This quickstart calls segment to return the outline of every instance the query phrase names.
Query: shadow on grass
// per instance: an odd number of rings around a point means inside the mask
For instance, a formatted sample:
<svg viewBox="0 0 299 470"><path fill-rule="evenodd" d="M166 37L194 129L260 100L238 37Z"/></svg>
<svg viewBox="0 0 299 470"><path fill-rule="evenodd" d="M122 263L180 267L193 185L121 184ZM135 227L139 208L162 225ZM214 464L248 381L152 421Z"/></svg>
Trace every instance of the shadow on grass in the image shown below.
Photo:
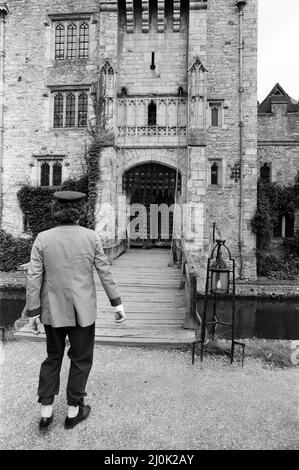
<svg viewBox="0 0 299 470"><path fill-rule="evenodd" d="M266 367L270 367L287 368L294 367L291 361L291 355L292 351L291 346L291 341L283 340L270 340L256 338L242 339L238 341L245 343L245 363L247 358L260 359ZM230 352L231 342L225 339L215 338L213 342L209 341L205 346L204 350L204 354L208 356L221 357L225 356L230 358ZM241 363L241 349L237 345L235 348L235 363ZM196 344L195 351L196 356L200 356L200 344Z"/></svg>

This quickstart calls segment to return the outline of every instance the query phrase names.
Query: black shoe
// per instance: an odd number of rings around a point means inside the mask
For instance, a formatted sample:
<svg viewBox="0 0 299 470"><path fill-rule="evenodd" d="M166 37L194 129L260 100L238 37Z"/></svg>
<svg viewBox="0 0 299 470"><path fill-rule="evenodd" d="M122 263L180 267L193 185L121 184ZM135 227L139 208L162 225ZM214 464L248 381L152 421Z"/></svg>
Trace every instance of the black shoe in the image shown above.
<svg viewBox="0 0 299 470"><path fill-rule="evenodd" d="M46 418L42 417L39 423L39 429L41 432L45 432L48 431L49 425L52 423L53 419L53 415L52 413L51 417Z"/></svg>
<svg viewBox="0 0 299 470"><path fill-rule="evenodd" d="M77 416L73 418L66 417L65 422L65 429L70 429L74 427L79 423L87 418L91 410L91 408L89 405L85 405L83 406L79 406L79 410Z"/></svg>

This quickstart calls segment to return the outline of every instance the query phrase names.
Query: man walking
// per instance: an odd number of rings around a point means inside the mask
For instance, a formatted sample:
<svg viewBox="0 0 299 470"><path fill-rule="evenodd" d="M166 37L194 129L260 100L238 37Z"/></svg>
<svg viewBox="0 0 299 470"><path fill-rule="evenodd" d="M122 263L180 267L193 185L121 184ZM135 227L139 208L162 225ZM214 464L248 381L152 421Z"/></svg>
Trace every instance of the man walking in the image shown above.
<svg viewBox="0 0 299 470"><path fill-rule="evenodd" d="M53 215L57 223L56 227L40 233L33 244L27 278L26 297L26 305L30 329L37 335L40 322L44 324L47 343L47 357L41 366L38 389L38 401L41 405L41 416L39 427L40 431L46 431L53 420L53 408L54 396L59 393L60 373L64 353L66 336L71 344L67 354L71 360L67 386L67 396L68 412L65 422L65 429L72 428L80 422L88 417L91 407L84 404L85 388L92 365L94 345L96 310L96 292L92 269L95 267L111 304L115 311L115 322L122 323L126 318L117 286L113 279L109 263L103 249L101 241L94 231L83 227L78 224L80 218L86 209L85 194L77 191L59 191L54 193Z"/></svg>

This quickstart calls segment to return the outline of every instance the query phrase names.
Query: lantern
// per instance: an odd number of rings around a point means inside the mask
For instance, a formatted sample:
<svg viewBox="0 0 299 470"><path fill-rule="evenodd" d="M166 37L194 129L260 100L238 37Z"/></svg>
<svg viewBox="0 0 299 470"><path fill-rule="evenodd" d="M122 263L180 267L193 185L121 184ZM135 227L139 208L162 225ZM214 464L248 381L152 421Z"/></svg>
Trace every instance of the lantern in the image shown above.
<svg viewBox="0 0 299 470"><path fill-rule="evenodd" d="M229 291L229 282L230 270L223 259L221 249L225 242L224 240L216 240L217 246L217 250L216 259L210 269L211 273L211 293L218 294L227 294Z"/></svg>

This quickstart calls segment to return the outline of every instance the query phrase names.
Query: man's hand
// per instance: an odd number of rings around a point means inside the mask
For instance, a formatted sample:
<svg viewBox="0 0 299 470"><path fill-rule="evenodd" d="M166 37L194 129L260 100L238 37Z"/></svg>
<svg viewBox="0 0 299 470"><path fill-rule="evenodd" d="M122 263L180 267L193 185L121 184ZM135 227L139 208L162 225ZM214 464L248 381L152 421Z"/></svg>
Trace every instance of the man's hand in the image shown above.
<svg viewBox="0 0 299 470"><path fill-rule="evenodd" d="M34 317L29 317L29 328L33 334L38 335L36 334L40 334L40 326L41 324L39 315Z"/></svg>
<svg viewBox="0 0 299 470"><path fill-rule="evenodd" d="M112 308L114 308L115 316L115 321L118 325L119 324L123 322L126 320L126 316L123 305L121 304L119 305Z"/></svg>

